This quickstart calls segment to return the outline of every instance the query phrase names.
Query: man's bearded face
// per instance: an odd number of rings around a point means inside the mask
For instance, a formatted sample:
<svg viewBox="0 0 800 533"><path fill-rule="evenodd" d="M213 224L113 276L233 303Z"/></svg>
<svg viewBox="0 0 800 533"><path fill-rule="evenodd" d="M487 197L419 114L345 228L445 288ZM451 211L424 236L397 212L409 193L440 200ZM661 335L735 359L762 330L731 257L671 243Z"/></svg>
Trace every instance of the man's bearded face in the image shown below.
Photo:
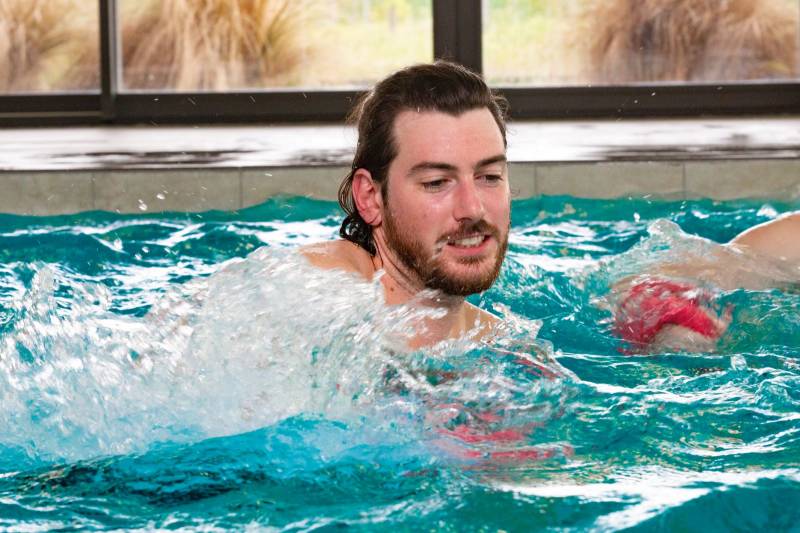
<svg viewBox="0 0 800 533"><path fill-rule="evenodd" d="M506 252L510 222L510 192L504 142L501 131L488 108L478 108L456 115L432 111L402 111L395 120L394 132L397 154L390 166L382 190L382 218L378 230L382 231L387 250L418 284L451 295L464 296L487 290L497 277Z"/></svg>
<svg viewBox="0 0 800 533"><path fill-rule="evenodd" d="M452 232L440 237L433 249L427 248L411 234L400 227L395 217L388 208L384 215L384 225L387 244L396 254L405 267L418 277L425 287L436 290L448 295L465 296L485 291L491 286L499 275L508 245L508 228L500 229L482 220L472 223L466 223ZM448 258L442 253L444 246L476 234L487 234L498 243L494 254L474 257Z"/></svg>

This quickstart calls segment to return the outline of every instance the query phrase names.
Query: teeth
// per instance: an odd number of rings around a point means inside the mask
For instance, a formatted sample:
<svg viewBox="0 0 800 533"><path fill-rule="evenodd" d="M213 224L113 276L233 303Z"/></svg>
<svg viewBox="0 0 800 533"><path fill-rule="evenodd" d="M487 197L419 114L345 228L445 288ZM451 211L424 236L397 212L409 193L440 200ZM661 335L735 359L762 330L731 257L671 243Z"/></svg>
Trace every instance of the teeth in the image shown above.
<svg viewBox="0 0 800 533"><path fill-rule="evenodd" d="M450 241L450 244L461 247L473 247L477 246L483 242L484 238L481 234L477 236L475 236L456 240Z"/></svg>

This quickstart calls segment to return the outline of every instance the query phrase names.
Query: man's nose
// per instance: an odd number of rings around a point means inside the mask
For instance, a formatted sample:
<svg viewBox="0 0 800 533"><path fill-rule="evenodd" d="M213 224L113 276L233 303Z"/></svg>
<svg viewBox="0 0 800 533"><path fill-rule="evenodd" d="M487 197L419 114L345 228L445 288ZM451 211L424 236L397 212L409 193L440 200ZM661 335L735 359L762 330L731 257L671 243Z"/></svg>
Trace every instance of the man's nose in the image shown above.
<svg viewBox="0 0 800 533"><path fill-rule="evenodd" d="M481 220L484 216L484 210L483 199L473 180L469 180L459 184L455 200L454 217L458 220Z"/></svg>

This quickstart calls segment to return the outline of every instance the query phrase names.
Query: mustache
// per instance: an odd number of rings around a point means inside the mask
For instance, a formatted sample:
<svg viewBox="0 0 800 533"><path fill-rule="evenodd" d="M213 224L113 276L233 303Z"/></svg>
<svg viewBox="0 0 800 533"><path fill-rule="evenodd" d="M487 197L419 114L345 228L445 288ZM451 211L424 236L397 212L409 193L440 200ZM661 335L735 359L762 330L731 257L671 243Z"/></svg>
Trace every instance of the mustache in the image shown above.
<svg viewBox="0 0 800 533"><path fill-rule="evenodd" d="M461 224L458 228L443 235L439 240L440 243L461 239L477 234L486 234L499 240L500 232L498 228L482 219L481 220L466 222Z"/></svg>

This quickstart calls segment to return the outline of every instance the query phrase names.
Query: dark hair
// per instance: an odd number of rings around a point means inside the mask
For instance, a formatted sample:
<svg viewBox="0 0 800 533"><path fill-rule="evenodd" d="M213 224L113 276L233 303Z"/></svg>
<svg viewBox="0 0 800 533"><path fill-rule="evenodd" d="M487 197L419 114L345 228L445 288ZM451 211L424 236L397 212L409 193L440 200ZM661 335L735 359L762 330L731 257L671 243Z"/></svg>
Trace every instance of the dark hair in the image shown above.
<svg viewBox="0 0 800 533"><path fill-rule="evenodd" d="M383 186L391 163L398 153L393 136L394 119L403 111L411 109L419 111L437 111L457 116L469 110L487 108L493 115L506 145L506 130L505 125L507 106L505 99L491 91L479 75L458 64L445 61L411 66L396 72L378 83L360 100L351 113L350 121L357 124L358 140L351 169L339 187L339 203L346 215L340 229L340 236L355 243L373 255L376 251L372 235L372 227L364 221L358 212L352 194L352 184L355 172L362 168L370 172L373 180L381 186L381 193L386 203L387 187Z"/></svg>

